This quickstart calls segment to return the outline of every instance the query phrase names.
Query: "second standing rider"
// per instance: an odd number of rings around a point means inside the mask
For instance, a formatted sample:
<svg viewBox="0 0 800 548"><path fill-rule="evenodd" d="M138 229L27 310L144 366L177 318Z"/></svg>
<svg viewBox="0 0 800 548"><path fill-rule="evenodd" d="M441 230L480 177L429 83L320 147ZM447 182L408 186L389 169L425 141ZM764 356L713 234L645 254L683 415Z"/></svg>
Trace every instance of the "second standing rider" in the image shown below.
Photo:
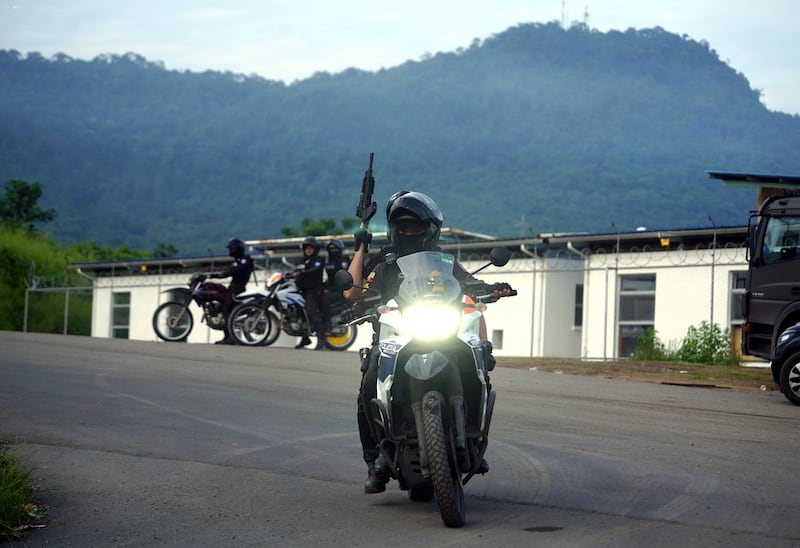
<svg viewBox="0 0 800 548"><path fill-rule="evenodd" d="M301 245L306 260L292 274L298 287L302 292L309 321L317 337L316 350L324 349L324 342L325 333L322 314L323 278L325 262L319 255L321 245L315 237L306 237ZM303 348L311 343L310 333L306 333L295 348Z"/></svg>

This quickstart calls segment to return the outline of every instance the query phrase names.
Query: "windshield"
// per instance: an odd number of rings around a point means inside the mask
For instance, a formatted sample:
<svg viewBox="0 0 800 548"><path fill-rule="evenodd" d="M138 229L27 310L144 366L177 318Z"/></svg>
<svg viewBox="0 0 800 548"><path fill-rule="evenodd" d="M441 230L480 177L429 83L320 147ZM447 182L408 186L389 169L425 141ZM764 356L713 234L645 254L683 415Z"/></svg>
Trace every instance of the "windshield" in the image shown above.
<svg viewBox="0 0 800 548"><path fill-rule="evenodd" d="M461 292L459 281L453 276L454 257L446 253L431 251L424 251L398 258L397 263L403 275L398 294L398 303L405 303L416 302L422 300L437 302L448 302L458 298Z"/></svg>
<svg viewBox="0 0 800 548"><path fill-rule="evenodd" d="M773 263L798 257L798 247L800 247L800 217L768 217L764 235L763 245L761 250L762 258L766 264Z"/></svg>

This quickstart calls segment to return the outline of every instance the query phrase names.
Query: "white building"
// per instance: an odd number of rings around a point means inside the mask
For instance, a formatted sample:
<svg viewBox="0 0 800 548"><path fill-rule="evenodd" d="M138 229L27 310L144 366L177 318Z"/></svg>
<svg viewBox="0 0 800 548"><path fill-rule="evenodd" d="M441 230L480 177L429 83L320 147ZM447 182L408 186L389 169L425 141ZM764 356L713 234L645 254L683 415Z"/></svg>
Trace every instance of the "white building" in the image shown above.
<svg viewBox="0 0 800 548"><path fill-rule="evenodd" d="M501 245L512 251L512 259L505 268L488 267L477 276L490 283L503 280L518 290L518 296L490 305L485 317L497 356L604 359L630 356L640 335L650 326L667 347L677 348L691 326L699 326L703 321L730 329L737 339L741 318L746 267L746 227L725 227L599 234L541 234L536 238L496 240L454 229L443 230L442 246L472 271L486 263L490 247ZM191 272L217 270L229 260L226 256L75 264L70 266L94 278L92 336L158 341L151 324L152 313L168 294L163 292L186 283ZM270 273L302 261L298 240L249 241L257 267L256 280L248 289L264 283ZM195 326L187 342L210 343L222 337L199 322L199 310L194 310ZM370 345L370 327L362 327L353 350ZM295 339L282 335L276 345L293 346ZM352 249L350 236L339 237ZM376 234L375 247L380 246L380 235Z"/></svg>

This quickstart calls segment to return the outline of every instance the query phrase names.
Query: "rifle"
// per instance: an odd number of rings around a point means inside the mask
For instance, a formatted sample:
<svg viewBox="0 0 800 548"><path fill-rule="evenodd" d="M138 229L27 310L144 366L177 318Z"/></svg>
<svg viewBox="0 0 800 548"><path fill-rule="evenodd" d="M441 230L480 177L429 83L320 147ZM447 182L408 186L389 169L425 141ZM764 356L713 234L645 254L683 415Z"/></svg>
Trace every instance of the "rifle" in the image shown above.
<svg viewBox="0 0 800 548"><path fill-rule="evenodd" d="M369 164L364 176L362 183L362 187L360 199L356 211L356 216L361 219L361 228L366 228L370 220L376 212L377 208L377 204L372 200L374 189L375 181L372 174L373 168L373 161L374 153L371 152L369 158Z"/></svg>

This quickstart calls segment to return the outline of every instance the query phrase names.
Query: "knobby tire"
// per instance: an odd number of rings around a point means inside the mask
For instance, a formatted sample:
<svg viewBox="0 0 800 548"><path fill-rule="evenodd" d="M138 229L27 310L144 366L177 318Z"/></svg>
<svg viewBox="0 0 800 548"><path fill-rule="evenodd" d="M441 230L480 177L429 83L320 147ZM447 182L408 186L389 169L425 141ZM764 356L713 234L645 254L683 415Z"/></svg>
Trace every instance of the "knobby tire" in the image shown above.
<svg viewBox="0 0 800 548"><path fill-rule="evenodd" d="M445 431L443 418L444 404L442 396L437 392L428 392L423 398L423 424L428 460L434 492L443 522L448 527L462 527L465 522L464 495L460 479L456 474L457 469L452 467L448 445L449 437Z"/></svg>

